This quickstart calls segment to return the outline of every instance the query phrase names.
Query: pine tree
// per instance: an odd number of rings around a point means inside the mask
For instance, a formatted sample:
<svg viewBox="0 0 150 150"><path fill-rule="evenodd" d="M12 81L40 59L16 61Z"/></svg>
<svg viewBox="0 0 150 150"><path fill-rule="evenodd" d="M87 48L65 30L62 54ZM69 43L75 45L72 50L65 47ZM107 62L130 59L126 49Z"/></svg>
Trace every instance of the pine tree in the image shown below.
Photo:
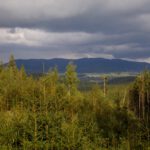
<svg viewBox="0 0 150 150"><path fill-rule="evenodd" d="M20 76L21 80L22 80L26 79L27 75L24 67L23 64L20 69Z"/></svg>
<svg viewBox="0 0 150 150"><path fill-rule="evenodd" d="M11 68L16 68L16 65L15 60L13 55L11 55L9 59L8 67Z"/></svg>
<svg viewBox="0 0 150 150"><path fill-rule="evenodd" d="M67 86L68 91L68 95L70 96L74 93L76 92L74 91L77 91L78 84L79 82L76 71L76 67L73 63L69 63L67 67L66 66L65 78L65 82Z"/></svg>
<svg viewBox="0 0 150 150"><path fill-rule="evenodd" d="M9 59L8 68L10 72L11 73L9 73L11 77L16 77L16 75L18 72L17 66L16 65L15 60L13 55L11 55Z"/></svg>

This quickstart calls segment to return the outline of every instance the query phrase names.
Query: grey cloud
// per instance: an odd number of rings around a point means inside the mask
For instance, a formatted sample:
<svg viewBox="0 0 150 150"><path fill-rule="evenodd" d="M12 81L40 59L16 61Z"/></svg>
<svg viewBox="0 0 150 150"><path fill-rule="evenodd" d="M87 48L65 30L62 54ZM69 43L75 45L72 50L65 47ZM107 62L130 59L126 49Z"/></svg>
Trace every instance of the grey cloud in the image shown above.
<svg viewBox="0 0 150 150"><path fill-rule="evenodd" d="M150 54L150 45L149 41L150 37L150 0L128 0L124 1L118 0L50 0L25 0L27 1L19 0L6 0L0 3L0 55L5 60L7 60L10 53L14 53L16 58L26 58L33 57L37 58L68 57L93 57L97 56L99 57L137 59L149 60Z"/></svg>
<svg viewBox="0 0 150 150"><path fill-rule="evenodd" d="M83 30L87 32L98 31L108 31L106 30L112 31L112 29L124 30L128 30L129 27L126 29L126 25L130 26L131 30L133 28L131 23L127 21L133 19L137 16L142 14L146 12L150 12L148 5L150 4L150 0L134 0L130 1L128 0L124 1L118 0L81 0L83 1L77 0L54 0L56 1L50 0L25 0L27 1L19 0L14 0L12 1L6 0L0 4L0 26L14 27L18 26L25 27L37 27L46 28L53 31L61 31L72 30L70 31L77 30Z"/></svg>

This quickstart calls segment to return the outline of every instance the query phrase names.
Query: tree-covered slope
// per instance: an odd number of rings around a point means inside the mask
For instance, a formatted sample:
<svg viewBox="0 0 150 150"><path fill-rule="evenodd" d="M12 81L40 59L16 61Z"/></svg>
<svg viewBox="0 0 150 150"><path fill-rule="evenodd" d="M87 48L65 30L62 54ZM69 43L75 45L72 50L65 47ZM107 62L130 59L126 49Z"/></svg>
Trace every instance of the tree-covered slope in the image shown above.
<svg viewBox="0 0 150 150"><path fill-rule="evenodd" d="M16 63L19 69L23 64L27 72L32 73L42 73L44 69L45 73L46 72L50 69L56 66L58 67L59 72L64 73L67 65L72 60L77 67L77 72L80 73L100 73L119 72L139 72L145 69L150 69L150 64L147 63L137 62L128 61L116 59L109 60L111 59L95 58L84 58L82 59L71 60L67 59L34 59L22 60L20 59L16 60Z"/></svg>
<svg viewBox="0 0 150 150"><path fill-rule="evenodd" d="M7 66L0 65L0 150L78 150L128 150L126 149L135 150L148 150L150 147L150 98L150 72L146 71L137 77L133 84L125 85L112 85L110 87L106 81L104 86L100 86L97 84L92 85L88 91L83 91L79 90L79 80L76 71L76 67L72 64L67 65L65 73L63 78L61 78L56 68L55 68L48 73L36 78L27 75L23 67L20 69L17 68L13 57L11 57Z"/></svg>

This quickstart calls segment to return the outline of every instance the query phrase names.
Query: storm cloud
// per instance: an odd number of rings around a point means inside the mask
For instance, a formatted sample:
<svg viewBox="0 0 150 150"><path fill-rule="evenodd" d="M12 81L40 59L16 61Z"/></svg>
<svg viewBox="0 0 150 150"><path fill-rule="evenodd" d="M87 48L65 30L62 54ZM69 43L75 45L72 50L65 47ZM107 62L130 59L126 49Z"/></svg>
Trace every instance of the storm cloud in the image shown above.
<svg viewBox="0 0 150 150"><path fill-rule="evenodd" d="M140 61L145 61L150 62L150 0L134 0L130 1L128 0L124 1L118 0L50 0L0 0L0 59L7 61L10 54L14 54L15 58L52 58L56 57L65 58L71 58L73 59L85 57L91 57L116 58Z"/></svg>

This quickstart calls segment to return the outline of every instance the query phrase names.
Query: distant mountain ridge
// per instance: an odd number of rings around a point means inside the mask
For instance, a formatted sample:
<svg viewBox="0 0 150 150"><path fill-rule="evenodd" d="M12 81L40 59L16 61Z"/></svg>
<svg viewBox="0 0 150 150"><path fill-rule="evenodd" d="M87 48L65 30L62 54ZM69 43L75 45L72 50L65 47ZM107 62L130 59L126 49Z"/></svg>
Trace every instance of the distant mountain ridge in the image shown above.
<svg viewBox="0 0 150 150"><path fill-rule="evenodd" d="M77 66L77 72L80 73L101 73L120 72L139 72L144 70L145 69L150 69L150 65L149 63L141 62L137 62L129 61L118 59L113 59L95 58L84 58L72 60L70 59L55 58L53 59L29 59L25 60L23 59L19 59L15 60L16 62L17 67L19 68L23 65L28 73L42 73L44 69L44 72L49 72L47 71L56 66L57 66L58 69L60 73L64 73L66 69L67 64L71 61Z"/></svg>

